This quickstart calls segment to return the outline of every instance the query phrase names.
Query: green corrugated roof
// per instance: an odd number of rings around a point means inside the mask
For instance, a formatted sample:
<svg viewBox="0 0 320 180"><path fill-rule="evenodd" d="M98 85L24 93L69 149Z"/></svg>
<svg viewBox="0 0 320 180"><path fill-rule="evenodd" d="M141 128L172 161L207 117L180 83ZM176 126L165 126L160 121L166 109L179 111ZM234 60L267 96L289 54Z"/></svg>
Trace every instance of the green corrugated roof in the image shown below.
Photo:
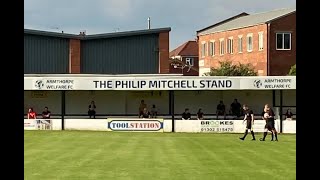
<svg viewBox="0 0 320 180"><path fill-rule="evenodd" d="M27 34L56 37L65 38L79 39L84 40L102 39L107 38L121 37L126 36L144 35L149 34L154 34L163 32L167 32L171 31L171 27L167 27L165 28L149 29L132 31L128 31L111 33L96 34L88 35L81 35L62 33L52 32L37 30L28 29L24 29L24 33Z"/></svg>

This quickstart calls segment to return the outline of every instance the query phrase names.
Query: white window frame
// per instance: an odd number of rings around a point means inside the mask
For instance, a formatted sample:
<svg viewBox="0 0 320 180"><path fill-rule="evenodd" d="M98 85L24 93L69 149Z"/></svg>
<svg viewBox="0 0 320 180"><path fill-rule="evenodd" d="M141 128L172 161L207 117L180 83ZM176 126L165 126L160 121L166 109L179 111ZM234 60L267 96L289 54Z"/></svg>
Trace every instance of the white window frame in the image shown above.
<svg viewBox="0 0 320 180"><path fill-rule="evenodd" d="M292 46L292 33L290 32L277 32L276 35L276 50L281 50L287 51L291 50ZM290 45L289 49L284 49L284 39L284 34L289 34L290 39L288 40L290 40L289 47ZM282 46L283 48L279 49L278 49L277 42L278 44L277 40L278 34L282 34L282 38L283 42L282 40Z"/></svg>
<svg viewBox="0 0 320 180"><path fill-rule="evenodd" d="M229 37L227 41L227 53L232 54L233 54L234 51L233 50L234 45L233 44L233 37ZM229 43L230 41L230 45Z"/></svg>
<svg viewBox="0 0 320 180"><path fill-rule="evenodd" d="M206 55L206 43L204 40L201 44L201 57L205 57Z"/></svg>
<svg viewBox="0 0 320 180"><path fill-rule="evenodd" d="M194 66L194 58L186 58L186 64L191 65L189 66Z"/></svg>
<svg viewBox="0 0 320 180"><path fill-rule="evenodd" d="M264 44L262 43L264 43L263 39L264 41L263 36L263 32L258 32L258 47L259 51L262 51L264 48Z"/></svg>
<svg viewBox="0 0 320 180"><path fill-rule="evenodd" d="M225 51L224 42L224 38L219 39L220 43L219 44L219 48L220 56L224 55ZM223 41L223 45L222 43Z"/></svg>
<svg viewBox="0 0 320 180"><path fill-rule="evenodd" d="M252 52L253 50L253 35L254 34L251 33L247 34L247 40L246 38L247 42L246 44L247 46L247 52ZM250 45L249 47L249 39L251 36L251 49L249 49Z"/></svg>
<svg viewBox="0 0 320 180"><path fill-rule="evenodd" d="M242 53L243 51L243 35L239 35L238 38L238 53ZM241 42L240 44L240 40L241 38ZM241 46L241 50L240 48Z"/></svg>
<svg viewBox="0 0 320 180"><path fill-rule="evenodd" d="M215 40L211 40L209 43L209 56L213 56L211 57L215 56ZM212 47L211 45L212 43Z"/></svg>

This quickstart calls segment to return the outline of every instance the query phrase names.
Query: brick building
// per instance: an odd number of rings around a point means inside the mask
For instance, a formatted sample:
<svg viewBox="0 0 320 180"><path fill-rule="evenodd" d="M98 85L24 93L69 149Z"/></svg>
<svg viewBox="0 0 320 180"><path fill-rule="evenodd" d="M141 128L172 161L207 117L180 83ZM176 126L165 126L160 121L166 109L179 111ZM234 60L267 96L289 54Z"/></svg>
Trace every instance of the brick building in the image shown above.
<svg viewBox="0 0 320 180"><path fill-rule="evenodd" d="M172 28L161 28L157 29L150 29L133 31L110 33L91 35L86 35L80 32L80 35L24 29L24 74L66 74L70 73L75 74L81 73L82 74L156 74L160 73L165 74L169 74L169 33Z"/></svg>
<svg viewBox="0 0 320 180"><path fill-rule="evenodd" d="M169 72L173 74L182 74L186 76L198 76L199 74L199 68L198 47L198 43L195 41L188 41L178 47L169 53L169 57L174 61L171 61Z"/></svg>
<svg viewBox="0 0 320 180"><path fill-rule="evenodd" d="M267 12L249 15L248 13L242 13L233 17L200 30L197 33L199 45L199 74L201 75L206 72L209 72L211 67L219 67L219 61L231 61L234 63L238 63L251 64L260 76L270 75L268 76L287 75L291 66L296 64L296 8L288 8L286 9L280 9Z"/></svg>

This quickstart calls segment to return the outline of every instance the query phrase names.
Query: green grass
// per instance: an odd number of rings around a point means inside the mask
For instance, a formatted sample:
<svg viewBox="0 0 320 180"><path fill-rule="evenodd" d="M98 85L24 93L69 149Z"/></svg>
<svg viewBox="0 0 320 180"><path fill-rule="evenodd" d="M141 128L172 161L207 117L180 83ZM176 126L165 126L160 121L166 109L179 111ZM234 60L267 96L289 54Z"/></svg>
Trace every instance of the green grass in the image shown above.
<svg viewBox="0 0 320 180"><path fill-rule="evenodd" d="M239 134L197 134L175 133L131 133L72 131L25 131L24 146L25 180L106 180L110 179L123 180L223 180L291 180L296 179L296 135L279 135L279 142L270 142L270 135L267 142L251 141L250 133L245 141L239 141ZM258 139L263 135L259 134Z"/></svg>

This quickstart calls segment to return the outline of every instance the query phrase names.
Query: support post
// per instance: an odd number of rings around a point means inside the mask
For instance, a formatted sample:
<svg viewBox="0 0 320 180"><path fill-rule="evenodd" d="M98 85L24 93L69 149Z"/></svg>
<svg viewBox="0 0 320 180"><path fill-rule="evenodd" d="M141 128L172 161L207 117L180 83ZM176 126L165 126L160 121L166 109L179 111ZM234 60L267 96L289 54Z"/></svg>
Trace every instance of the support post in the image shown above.
<svg viewBox="0 0 320 180"><path fill-rule="evenodd" d="M279 112L280 116L280 133L282 133L283 121L283 90L280 90L280 108Z"/></svg>
<svg viewBox="0 0 320 180"><path fill-rule="evenodd" d="M66 129L64 127L65 122L64 124L65 110L65 92L67 92L62 90L61 93L61 124L62 130Z"/></svg>
<svg viewBox="0 0 320 180"><path fill-rule="evenodd" d="M272 102L273 102L272 106L275 107L276 105L276 91L274 90L272 90Z"/></svg>
<svg viewBox="0 0 320 180"><path fill-rule="evenodd" d="M174 113L175 115L174 110L174 92L175 91L171 90L169 92L169 103L170 111L169 111L171 115L172 125L172 132L175 132L175 120Z"/></svg>

